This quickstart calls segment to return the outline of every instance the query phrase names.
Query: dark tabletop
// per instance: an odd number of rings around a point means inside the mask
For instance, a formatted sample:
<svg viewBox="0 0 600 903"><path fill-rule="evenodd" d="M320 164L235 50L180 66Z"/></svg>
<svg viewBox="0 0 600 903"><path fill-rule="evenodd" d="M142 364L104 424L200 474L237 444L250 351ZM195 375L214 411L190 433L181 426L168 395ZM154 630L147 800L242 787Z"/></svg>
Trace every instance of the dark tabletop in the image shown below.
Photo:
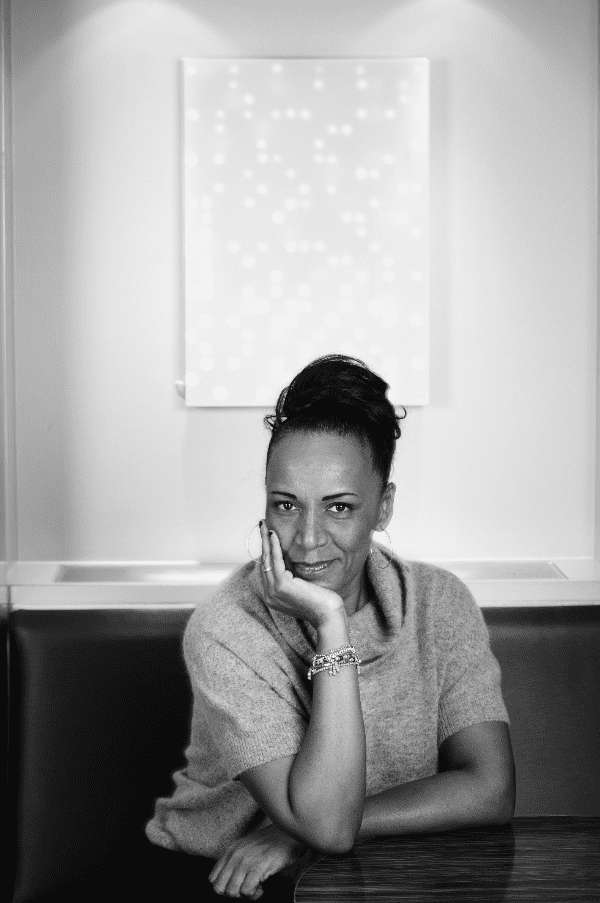
<svg viewBox="0 0 600 903"><path fill-rule="evenodd" d="M351 852L343 855L319 857L302 873L296 885L294 903L344 903L352 901L375 901L379 903L435 903L439 901L474 902L569 903L573 901L600 901L600 818L557 817L516 818L507 826L463 830L436 834L381 837L357 843Z"/></svg>

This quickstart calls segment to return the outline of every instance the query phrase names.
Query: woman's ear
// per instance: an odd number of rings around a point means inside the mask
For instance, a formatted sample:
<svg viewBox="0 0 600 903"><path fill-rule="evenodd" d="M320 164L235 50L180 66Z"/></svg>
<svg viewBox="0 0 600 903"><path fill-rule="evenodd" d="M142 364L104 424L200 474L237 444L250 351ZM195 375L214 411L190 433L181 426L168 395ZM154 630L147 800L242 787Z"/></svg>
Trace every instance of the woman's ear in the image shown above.
<svg viewBox="0 0 600 903"><path fill-rule="evenodd" d="M386 529L392 518L396 487L394 483L389 482L386 486L382 494L379 507L379 513L376 528L377 531L382 531Z"/></svg>

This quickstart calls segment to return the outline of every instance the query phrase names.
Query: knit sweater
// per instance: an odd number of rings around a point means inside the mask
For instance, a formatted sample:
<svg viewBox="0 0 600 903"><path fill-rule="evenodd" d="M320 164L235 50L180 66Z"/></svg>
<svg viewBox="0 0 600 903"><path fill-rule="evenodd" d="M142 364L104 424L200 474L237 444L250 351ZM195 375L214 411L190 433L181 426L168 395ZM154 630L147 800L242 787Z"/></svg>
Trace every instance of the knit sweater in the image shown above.
<svg viewBox="0 0 600 903"><path fill-rule="evenodd" d="M146 836L162 847L218 858L233 841L256 827L265 815L238 777L245 769L299 752L310 717L313 684L306 676L317 646L317 630L309 623L266 606L257 561L239 568L219 587L210 602L202 602L191 614L183 636L183 652L194 695L190 742L185 751L186 765L173 773L173 795L156 800L153 818L146 824ZM451 572L424 562L402 560L377 546L367 561L369 601L348 617L349 635L361 660L359 688L366 740L367 797L400 784L435 774L438 769L438 747L448 737L467 726L484 721L509 721L502 697L499 666L490 649L487 630L481 611L467 587Z"/></svg>

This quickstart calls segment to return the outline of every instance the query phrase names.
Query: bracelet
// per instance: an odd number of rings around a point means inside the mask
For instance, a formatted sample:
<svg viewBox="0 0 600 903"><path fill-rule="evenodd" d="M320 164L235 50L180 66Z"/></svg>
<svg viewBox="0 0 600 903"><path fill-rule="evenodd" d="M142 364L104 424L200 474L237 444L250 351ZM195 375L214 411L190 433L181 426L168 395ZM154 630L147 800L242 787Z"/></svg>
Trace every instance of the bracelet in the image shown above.
<svg viewBox="0 0 600 903"><path fill-rule="evenodd" d="M345 665L356 665L358 674L360 674L360 660L353 645L348 645L325 651L314 656L312 665L307 672L308 679L311 680L313 675L326 670L331 676L339 672L340 668Z"/></svg>

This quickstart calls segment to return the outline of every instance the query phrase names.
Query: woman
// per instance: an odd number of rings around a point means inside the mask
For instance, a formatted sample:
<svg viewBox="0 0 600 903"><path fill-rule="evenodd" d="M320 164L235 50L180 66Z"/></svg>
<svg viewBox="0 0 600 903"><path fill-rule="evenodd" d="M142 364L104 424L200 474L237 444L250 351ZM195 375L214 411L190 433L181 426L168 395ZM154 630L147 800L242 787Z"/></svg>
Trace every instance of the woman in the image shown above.
<svg viewBox="0 0 600 903"><path fill-rule="evenodd" d="M384 530L392 517L395 487L389 478L400 421L386 395L388 385L358 360L335 354L310 363L280 395L274 415L265 419L272 431L267 454L265 515L260 524L262 558L239 569L221 586L211 603L196 608L184 634L184 653L194 692L194 707L187 767L174 774L176 788L172 797L159 799L145 833L157 845L201 856L215 893L254 899L269 891L275 874L292 868L305 853L347 853L356 841L380 835L447 830L470 825L499 824L511 819L514 808L514 766L498 665L491 652L484 620L468 589L454 574L429 564L405 561L371 541L374 532Z"/></svg>

